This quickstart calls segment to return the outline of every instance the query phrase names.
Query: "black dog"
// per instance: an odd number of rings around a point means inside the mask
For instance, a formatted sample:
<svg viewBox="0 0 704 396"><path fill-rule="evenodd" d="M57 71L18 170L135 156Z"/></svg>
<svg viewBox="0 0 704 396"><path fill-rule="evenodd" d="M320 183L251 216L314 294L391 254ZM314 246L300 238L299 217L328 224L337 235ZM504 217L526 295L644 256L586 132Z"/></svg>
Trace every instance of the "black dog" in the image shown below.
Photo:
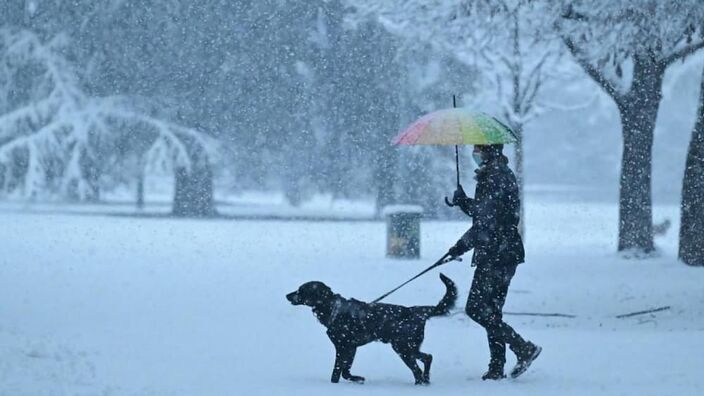
<svg viewBox="0 0 704 396"><path fill-rule="evenodd" d="M426 320L431 317L446 315L456 302L457 294L456 285L447 277L440 273L440 277L446 288L446 293L437 306L421 306L407 307L396 305L377 303L367 303L353 299L346 299L335 293L322 282L308 282L302 285L295 291L285 296L294 305L304 305L312 307L317 318L327 329L327 334L336 348L336 358L331 380L334 384L338 382L341 374L344 379L356 382L364 382L364 377L352 375L350 371L357 348L373 341L388 342L413 373L416 384L428 384L429 380L432 355L420 351L420 346L423 341ZM420 370L416 360L423 361L424 371Z"/></svg>

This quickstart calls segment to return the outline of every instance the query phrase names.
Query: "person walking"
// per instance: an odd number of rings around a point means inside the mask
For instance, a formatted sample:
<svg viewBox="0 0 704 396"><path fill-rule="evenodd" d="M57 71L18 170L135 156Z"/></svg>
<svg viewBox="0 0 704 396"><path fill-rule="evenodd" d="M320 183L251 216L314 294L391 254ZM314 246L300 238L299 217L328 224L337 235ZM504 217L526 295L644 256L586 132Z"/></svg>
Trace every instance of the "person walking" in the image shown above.
<svg viewBox="0 0 704 396"><path fill-rule="evenodd" d="M447 253L453 258L457 258L474 248L472 266L476 267L466 307L467 315L486 330L490 352L489 370L482 376L482 380L499 380L505 378L504 367L506 360L506 344L517 357L517 363L510 373L511 378L516 378L525 372L541 352L542 348L529 341L524 340L513 328L503 321L502 312L509 286L518 265L524 262L524 247L518 228L520 217L520 198L515 175L508 166L508 159L503 154L503 145L494 145L475 145L472 155L478 166L475 178L477 182L474 198L469 198L459 184L453 196L453 203L474 220L471 227Z"/></svg>

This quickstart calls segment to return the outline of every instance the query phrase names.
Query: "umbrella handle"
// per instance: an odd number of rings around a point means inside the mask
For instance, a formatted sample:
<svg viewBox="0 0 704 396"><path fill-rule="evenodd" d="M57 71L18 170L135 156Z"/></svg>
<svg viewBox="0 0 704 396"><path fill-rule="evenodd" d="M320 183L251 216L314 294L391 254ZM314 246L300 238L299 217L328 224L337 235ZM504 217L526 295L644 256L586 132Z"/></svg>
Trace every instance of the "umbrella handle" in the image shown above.
<svg viewBox="0 0 704 396"><path fill-rule="evenodd" d="M452 207L457 206L451 202L446 195L445 200L445 202L447 206Z"/></svg>

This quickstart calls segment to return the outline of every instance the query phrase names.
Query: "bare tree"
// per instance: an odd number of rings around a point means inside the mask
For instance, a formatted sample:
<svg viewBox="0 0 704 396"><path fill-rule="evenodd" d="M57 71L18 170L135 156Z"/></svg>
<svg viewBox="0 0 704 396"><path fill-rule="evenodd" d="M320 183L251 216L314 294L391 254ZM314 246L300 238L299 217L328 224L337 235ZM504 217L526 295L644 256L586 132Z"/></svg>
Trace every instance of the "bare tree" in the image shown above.
<svg viewBox="0 0 704 396"><path fill-rule="evenodd" d="M556 107L554 104L542 101L539 96L547 80L558 78L555 72L562 54L559 43L545 21L553 12L547 3L528 0L491 0L486 3L492 8L483 11L488 19L484 27L491 38L480 53L487 63L489 78L493 79L496 90L496 101L503 118L520 139L515 145L516 173L521 201L524 202L525 173L524 168L524 131L530 122L545 111ZM524 205L521 205L521 233L525 236L525 220Z"/></svg>
<svg viewBox="0 0 704 396"><path fill-rule="evenodd" d="M683 59L704 47L704 40L700 34L704 17L703 7L695 1L666 2L653 0L639 2L604 0L600 1L571 1L564 9L558 26L566 46L583 69L614 101L620 114L624 141L621 170L619 208L619 251L632 250L635 254L654 252L652 216L652 193L651 182L653 134L662 95L662 83L666 69L675 62Z"/></svg>

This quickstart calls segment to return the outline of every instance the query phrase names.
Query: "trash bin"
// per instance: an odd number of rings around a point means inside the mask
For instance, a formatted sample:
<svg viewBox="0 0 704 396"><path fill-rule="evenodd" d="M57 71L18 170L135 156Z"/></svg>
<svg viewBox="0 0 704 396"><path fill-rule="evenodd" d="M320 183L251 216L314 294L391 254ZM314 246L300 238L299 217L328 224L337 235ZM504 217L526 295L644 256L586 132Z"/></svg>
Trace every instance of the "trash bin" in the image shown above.
<svg viewBox="0 0 704 396"><path fill-rule="evenodd" d="M420 222L423 211L422 207L415 205L391 205L385 207L382 212L386 219L387 233L387 245L386 253L387 257L400 258L420 258Z"/></svg>

